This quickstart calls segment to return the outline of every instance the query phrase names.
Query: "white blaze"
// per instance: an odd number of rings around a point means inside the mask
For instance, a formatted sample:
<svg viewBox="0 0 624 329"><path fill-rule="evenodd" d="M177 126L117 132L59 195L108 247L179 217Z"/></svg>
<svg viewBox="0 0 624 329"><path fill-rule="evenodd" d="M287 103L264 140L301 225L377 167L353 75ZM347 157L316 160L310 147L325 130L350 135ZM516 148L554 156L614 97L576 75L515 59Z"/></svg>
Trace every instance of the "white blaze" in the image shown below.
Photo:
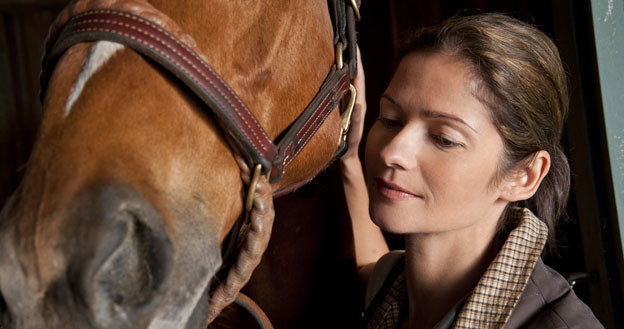
<svg viewBox="0 0 624 329"><path fill-rule="evenodd" d="M73 105L80 95L86 83L94 73L108 61L116 52L124 47L124 46L118 43L107 41L98 41L90 50L84 63L81 71L76 81L73 86L67 101L63 115L66 117L70 112Z"/></svg>

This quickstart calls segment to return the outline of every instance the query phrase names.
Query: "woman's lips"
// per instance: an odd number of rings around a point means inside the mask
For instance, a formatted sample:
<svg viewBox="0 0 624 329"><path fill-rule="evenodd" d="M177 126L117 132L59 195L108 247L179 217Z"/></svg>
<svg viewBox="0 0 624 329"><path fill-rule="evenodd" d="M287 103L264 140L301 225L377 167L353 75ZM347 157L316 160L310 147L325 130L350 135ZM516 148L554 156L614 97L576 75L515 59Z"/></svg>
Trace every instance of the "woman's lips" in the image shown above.
<svg viewBox="0 0 624 329"><path fill-rule="evenodd" d="M386 181L381 178L376 179L378 193L387 199L399 201L400 200L405 200L409 199L422 198L422 196L411 193L396 185Z"/></svg>

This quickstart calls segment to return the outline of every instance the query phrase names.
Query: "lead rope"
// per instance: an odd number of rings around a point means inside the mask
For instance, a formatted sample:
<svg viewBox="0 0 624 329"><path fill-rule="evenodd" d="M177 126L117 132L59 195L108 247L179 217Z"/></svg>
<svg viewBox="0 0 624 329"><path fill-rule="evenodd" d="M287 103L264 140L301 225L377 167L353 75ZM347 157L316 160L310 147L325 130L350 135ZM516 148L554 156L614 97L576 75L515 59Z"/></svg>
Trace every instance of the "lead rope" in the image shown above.
<svg viewBox="0 0 624 329"><path fill-rule="evenodd" d="M237 297L234 302L236 304L244 308L247 312L251 314L258 324L261 329L274 329L269 319L262 309L249 297L242 293L239 293Z"/></svg>
<svg viewBox="0 0 624 329"><path fill-rule="evenodd" d="M250 184L253 195L251 210L244 215L245 221L237 235L230 236L230 250L239 250L238 255L229 268L225 268L224 276L211 293L208 309L207 325L211 323L221 312L227 306L238 298L241 289L249 280L252 272L258 265L270 239L274 216L274 209L272 205L272 189L265 175L257 174L256 184ZM250 172L242 160L244 166L240 166L243 172Z"/></svg>

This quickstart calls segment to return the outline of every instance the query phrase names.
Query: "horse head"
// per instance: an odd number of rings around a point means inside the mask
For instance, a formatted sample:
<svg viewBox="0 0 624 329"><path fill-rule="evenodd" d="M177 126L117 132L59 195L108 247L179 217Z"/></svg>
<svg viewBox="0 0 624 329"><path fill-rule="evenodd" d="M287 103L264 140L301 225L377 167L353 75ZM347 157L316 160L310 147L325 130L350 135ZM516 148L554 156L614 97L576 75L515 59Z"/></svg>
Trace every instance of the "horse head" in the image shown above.
<svg viewBox="0 0 624 329"><path fill-rule="evenodd" d="M51 74L45 95L43 121L21 185L1 211L0 225L0 328L205 328L209 311L211 281L222 264L221 245L243 209L246 187L242 180L231 138L190 89L154 61L117 42L95 41L74 45L63 53ZM326 1L149 1L88 0L75 2L63 11L58 21L94 8L110 8L135 13L167 29L199 52L249 107L271 140L280 138L318 91L335 59L334 33ZM282 177L272 188L285 193L312 179L329 162L340 140L341 117L337 110L330 112Z"/></svg>

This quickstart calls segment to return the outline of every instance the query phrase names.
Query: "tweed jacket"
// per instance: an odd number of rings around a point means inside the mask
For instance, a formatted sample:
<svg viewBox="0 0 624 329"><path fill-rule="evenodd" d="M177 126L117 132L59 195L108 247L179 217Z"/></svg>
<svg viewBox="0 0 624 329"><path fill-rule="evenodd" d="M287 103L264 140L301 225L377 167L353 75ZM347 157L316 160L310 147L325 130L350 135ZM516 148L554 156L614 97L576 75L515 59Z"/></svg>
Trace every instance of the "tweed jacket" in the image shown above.
<svg viewBox="0 0 624 329"><path fill-rule="evenodd" d="M599 328L603 328L591 311L574 293L563 277L543 263L540 257L547 237L547 227L527 209L515 208L511 210L511 220L520 224L508 236L500 251L483 275L472 292L453 309L435 328ZM404 272L404 255L395 251L381 259L375 269L367 290L367 309L363 318L365 328L384 329L399 328L402 320L408 312L407 292Z"/></svg>

